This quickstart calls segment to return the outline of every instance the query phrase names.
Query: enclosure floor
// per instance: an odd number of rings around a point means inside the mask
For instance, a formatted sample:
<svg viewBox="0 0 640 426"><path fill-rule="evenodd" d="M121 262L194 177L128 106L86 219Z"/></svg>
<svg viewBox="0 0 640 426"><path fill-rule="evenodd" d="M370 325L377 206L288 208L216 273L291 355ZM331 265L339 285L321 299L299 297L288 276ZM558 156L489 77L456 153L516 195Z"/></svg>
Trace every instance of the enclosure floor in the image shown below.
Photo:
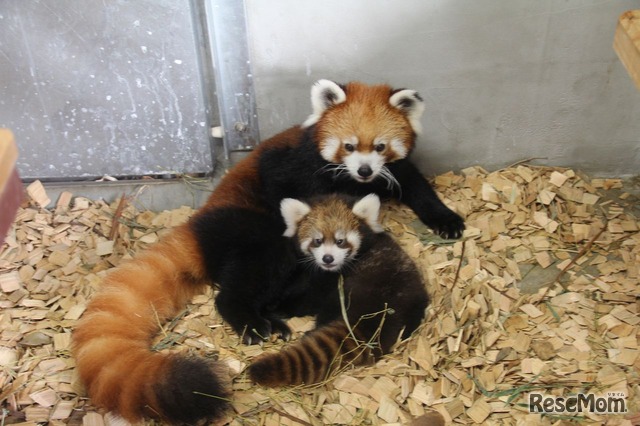
<svg viewBox="0 0 640 426"><path fill-rule="evenodd" d="M618 179L592 179L566 169L518 165L489 174L478 167L436 177L436 187L446 203L466 217L465 239L455 242L439 240L417 220L411 211L395 203L385 206L383 223L419 265L433 300L422 328L374 366L350 369L316 387L265 388L251 384L244 371L250 360L264 352L277 350L285 344L277 340L260 346L243 346L215 312L211 293L196 297L180 318L164 326L156 341L156 349L194 351L226 362L233 385L233 412L226 421L236 425L407 424L438 425L422 416L438 412L447 424L526 425L575 424L588 425L639 425L640 383L638 282L640 274L640 245L638 197L625 191ZM39 209L38 204L46 195L35 183L30 189L31 201L19 211L18 219L0 253L0 379L3 423L91 424L111 424L122 420L93 406L77 381L69 348L71 331L106 272L159 238L172 227L185 221L194 212L189 207L160 213L136 210L136 198L128 198L117 215L118 202L111 205L63 193L54 210ZM526 405L529 392L567 396L575 392L624 393L629 413L622 415L579 414L560 416L530 414ZM309 317L289 321L297 336L314 325Z"/></svg>

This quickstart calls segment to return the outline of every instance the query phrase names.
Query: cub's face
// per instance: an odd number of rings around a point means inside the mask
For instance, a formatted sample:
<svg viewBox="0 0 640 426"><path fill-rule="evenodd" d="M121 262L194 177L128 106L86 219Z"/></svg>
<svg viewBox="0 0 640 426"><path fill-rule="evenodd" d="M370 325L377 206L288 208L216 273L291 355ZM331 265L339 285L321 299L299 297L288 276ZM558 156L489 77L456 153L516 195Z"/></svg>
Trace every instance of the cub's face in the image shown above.
<svg viewBox="0 0 640 426"><path fill-rule="evenodd" d="M344 87L327 80L321 80L312 87L312 104L315 110L303 126L316 125L316 138L320 155L329 162L336 165L337 172L347 172L350 177L359 182L369 182L380 176L389 180L393 178L384 165L406 157L414 146L415 135L420 131L420 117L424 109L422 100L414 90L393 91L389 86L368 86L358 83L351 83Z"/></svg>
<svg viewBox="0 0 640 426"><path fill-rule="evenodd" d="M361 240L359 233L352 230L346 231L342 229L333 230L318 228L311 229L311 234L300 241L300 248L302 252L308 254L308 259L314 263L318 267L327 271L340 271L345 265L350 260L356 256Z"/></svg>
<svg viewBox="0 0 640 426"><path fill-rule="evenodd" d="M311 205L292 199L284 199L281 203L281 211L287 227L284 235L291 237L296 236L301 251L305 256L306 260L321 269L335 272L339 271L352 260L356 257L361 246L363 236L360 231L363 220L374 232L382 232L381 228L377 221L380 207L379 197L373 194L365 197L350 207L344 199L336 196L329 196Z"/></svg>

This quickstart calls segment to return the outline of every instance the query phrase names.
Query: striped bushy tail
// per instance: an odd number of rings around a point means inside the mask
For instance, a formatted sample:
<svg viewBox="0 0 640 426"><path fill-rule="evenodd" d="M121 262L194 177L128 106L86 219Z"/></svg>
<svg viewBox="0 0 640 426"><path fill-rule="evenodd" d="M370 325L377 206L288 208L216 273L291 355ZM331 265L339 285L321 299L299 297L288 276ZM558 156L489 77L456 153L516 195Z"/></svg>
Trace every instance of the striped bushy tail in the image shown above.
<svg viewBox="0 0 640 426"><path fill-rule="evenodd" d="M203 262L195 239L188 225L177 228L150 249L108 274L99 292L93 297L73 334L73 351L80 376L92 401L96 405L116 412L129 421L137 421L145 417L154 417L173 423L193 423L201 419L219 418L229 406L226 399L229 394L224 376L217 365L205 359L182 354L153 352L151 348L152 340L163 322L177 315L186 305L192 297L204 291L206 286Z"/></svg>
<svg viewBox="0 0 640 426"><path fill-rule="evenodd" d="M280 352L262 355L253 362L248 369L250 377L254 382L266 386L309 384L318 383L327 379L332 373L349 364L356 365L368 364L374 362L374 356L369 348L362 343L362 338L357 334L353 337L344 321L337 320L305 334L301 339Z"/></svg>

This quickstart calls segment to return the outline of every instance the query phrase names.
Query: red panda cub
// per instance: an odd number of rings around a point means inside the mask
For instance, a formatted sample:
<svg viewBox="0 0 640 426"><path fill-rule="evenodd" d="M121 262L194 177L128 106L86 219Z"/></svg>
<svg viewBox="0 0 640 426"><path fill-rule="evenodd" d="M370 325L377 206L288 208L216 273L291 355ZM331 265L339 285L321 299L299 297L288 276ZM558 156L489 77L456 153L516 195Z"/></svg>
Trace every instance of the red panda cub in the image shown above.
<svg viewBox="0 0 640 426"><path fill-rule="evenodd" d="M268 386L310 384L325 380L331 373L349 363L356 365L369 363L390 352L398 337L407 338L421 323L429 300L421 275L413 261L382 228L378 221L380 201L377 195L371 194L357 201L344 196L332 195L313 199L308 203L293 199L284 199L281 204L281 211L286 224L285 236L294 238L302 257L308 264L298 296L282 302L284 310L289 304L294 311L302 306L315 307L316 328L281 352L261 356L249 366L249 376L257 383ZM342 290L338 284L339 276L343 277ZM343 305L346 310L346 322L342 310Z"/></svg>

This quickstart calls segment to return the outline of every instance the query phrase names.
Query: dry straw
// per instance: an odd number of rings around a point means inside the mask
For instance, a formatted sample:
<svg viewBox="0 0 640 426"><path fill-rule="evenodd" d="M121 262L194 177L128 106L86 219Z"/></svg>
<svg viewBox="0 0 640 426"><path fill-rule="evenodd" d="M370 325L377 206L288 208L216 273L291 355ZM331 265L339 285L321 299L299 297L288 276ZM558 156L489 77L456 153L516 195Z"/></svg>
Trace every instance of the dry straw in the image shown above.
<svg viewBox="0 0 640 426"><path fill-rule="evenodd" d="M426 320L413 337L398 344L396 350L373 366L345 369L319 385L269 389L251 384L243 370L254 357L285 344L274 339L263 346L246 347L222 322L212 303L212 293L196 297L180 316L162 327L152 350L191 351L226 362L234 391L232 398L234 410L227 419L232 425L417 424L553 425L557 424L612 425L638 424L640 379L638 293L640 246L638 198L625 191L619 179L592 179L566 169L531 166L520 163L490 174L478 166L436 177L435 184L446 203L465 216L468 229L462 242L441 241L418 221L410 210L398 205L386 206L383 224L420 266L433 301ZM3 402L2 423L34 423L99 425L116 423L121 419L93 407L78 384L69 350L70 334L105 272L161 237L168 229L187 220L194 210L186 207L161 213L136 210L134 195L109 204L64 193L53 210L39 208L48 195L39 185L31 186L32 201L19 210L17 221L0 252L0 398ZM530 391L564 396L577 392L622 392L627 395L628 415L543 416L528 413L526 398ZM289 322L296 338L314 326L310 318L296 318Z"/></svg>

